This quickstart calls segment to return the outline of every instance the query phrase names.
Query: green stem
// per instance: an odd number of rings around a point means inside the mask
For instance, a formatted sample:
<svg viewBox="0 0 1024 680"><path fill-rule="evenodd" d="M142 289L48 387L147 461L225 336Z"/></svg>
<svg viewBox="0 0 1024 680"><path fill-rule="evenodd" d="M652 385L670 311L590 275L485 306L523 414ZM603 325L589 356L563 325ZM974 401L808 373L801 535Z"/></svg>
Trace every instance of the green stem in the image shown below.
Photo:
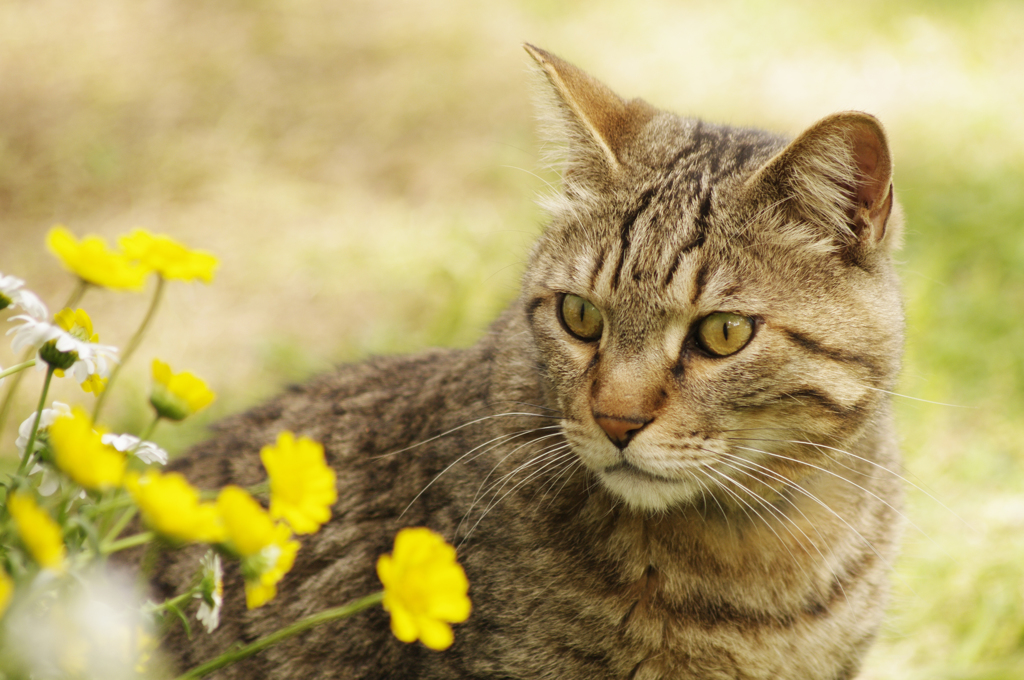
<svg viewBox="0 0 1024 680"><path fill-rule="evenodd" d="M19 372L35 365L36 363L35 359L31 359L15 365L0 372L0 379L1 379Z"/></svg>
<svg viewBox="0 0 1024 680"><path fill-rule="evenodd" d="M21 475L25 473L31 460L34 458L34 446L40 423L42 412L45 406L46 399L51 380L55 370L52 366L48 366L48 368L36 413L32 429L26 445L25 452L17 471L17 475Z"/></svg>
<svg viewBox="0 0 1024 680"><path fill-rule="evenodd" d="M164 612L173 607L179 607L194 597L195 594L201 590L201 585L196 585L178 596L168 599L162 603L157 605L147 606L145 611L149 612L162 614Z"/></svg>
<svg viewBox="0 0 1024 680"><path fill-rule="evenodd" d="M264 496L270 493L270 481L263 481L265 482L258 483L250 487L247 487L247 491L253 496Z"/></svg>
<svg viewBox="0 0 1024 680"><path fill-rule="evenodd" d="M108 499L103 499L90 506L92 511L91 517L98 517L108 512L130 507L134 502L132 498L127 494L121 494Z"/></svg>
<svg viewBox="0 0 1024 680"><path fill-rule="evenodd" d="M367 596L347 605L319 612L279 630L247 646L228 652L179 676L176 680L192 680L201 678L223 667L249 657L277 643L321 624L347 617L380 603L383 598L383 591Z"/></svg>
<svg viewBox="0 0 1024 680"><path fill-rule="evenodd" d="M106 534L102 542L104 544L111 544L134 516L136 512L136 507L132 506L126 509Z"/></svg>
<svg viewBox="0 0 1024 680"><path fill-rule="evenodd" d="M106 543L100 547L100 552L105 555L145 544L153 540L154 536L153 532L145 531L110 543Z"/></svg>
<svg viewBox="0 0 1024 680"><path fill-rule="evenodd" d="M121 370L140 343L145 332L154 316L164 289L165 280L162 276L158 276L155 290L148 309L139 327L128 343L118 363L114 368L108 380L106 387L98 397L93 410L92 417L93 422L96 422L110 390Z"/></svg>

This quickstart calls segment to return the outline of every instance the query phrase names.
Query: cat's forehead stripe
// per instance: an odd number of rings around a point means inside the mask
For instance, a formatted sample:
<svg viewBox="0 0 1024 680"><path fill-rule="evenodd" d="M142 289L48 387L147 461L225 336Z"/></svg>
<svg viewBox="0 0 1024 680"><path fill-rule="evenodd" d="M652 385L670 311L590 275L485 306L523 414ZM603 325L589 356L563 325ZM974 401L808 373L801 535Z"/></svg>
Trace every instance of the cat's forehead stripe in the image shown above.
<svg viewBox="0 0 1024 680"><path fill-rule="evenodd" d="M638 201L638 205L627 213L621 224L619 232L620 243L618 259L610 285L613 292L618 288L623 265L629 254L633 228L639 217L647 211L655 194L655 189L651 188L645 191Z"/></svg>

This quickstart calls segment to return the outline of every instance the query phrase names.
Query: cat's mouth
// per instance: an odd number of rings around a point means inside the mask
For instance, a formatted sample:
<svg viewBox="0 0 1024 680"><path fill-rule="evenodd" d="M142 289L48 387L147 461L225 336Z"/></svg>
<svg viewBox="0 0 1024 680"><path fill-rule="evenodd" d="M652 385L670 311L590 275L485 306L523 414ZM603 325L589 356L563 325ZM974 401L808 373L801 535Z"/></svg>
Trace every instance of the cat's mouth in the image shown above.
<svg viewBox="0 0 1024 680"><path fill-rule="evenodd" d="M640 468L626 461L622 461L614 465L604 468L604 474L611 474L620 473L644 480L661 482L666 483L678 483L679 480L655 474Z"/></svg>

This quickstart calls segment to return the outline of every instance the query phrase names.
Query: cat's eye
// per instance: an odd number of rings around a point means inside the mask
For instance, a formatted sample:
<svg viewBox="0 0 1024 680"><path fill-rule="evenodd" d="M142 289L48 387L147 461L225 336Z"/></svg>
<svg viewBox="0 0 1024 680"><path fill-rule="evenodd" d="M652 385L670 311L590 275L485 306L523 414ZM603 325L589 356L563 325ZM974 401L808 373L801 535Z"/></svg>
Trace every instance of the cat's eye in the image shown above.
<svg viewBox="0 0 1024 680"><path fill-rule="evenodd" d="M733 354L744 348L753 336L753 323L750 318L735 314L724 312L716 312L706 317L701 321L696 334L696 339L701 348L710 354L721 357Z"/></svg>
<svg viewBox="0 0 1024 680"><path fill-rule="evenodd" d="M565 294L562 299L559 309L560 318L567 331L578 339L590 342L600 338L603 328L603 317L597 307L587 300L573 294Z"/></svg>

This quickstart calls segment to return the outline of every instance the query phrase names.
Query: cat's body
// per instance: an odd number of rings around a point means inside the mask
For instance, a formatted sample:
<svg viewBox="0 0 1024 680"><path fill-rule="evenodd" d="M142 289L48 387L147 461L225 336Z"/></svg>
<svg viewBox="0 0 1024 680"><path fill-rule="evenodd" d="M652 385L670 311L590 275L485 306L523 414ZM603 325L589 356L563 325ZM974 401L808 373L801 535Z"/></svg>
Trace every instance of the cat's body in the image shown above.
<svg viewBox="0 0 1024 680"><path fill-rule="evenodd" d="M380 609L308 632L221 673L224 678L795 678L852 679L880 621L899 527L897 461L887 398L898 369L903 318L889 254L898 235L891 189L891 162L880 125L865 114L838 114L821 121L793 142L755 131L718 127L660 112L637 99L627 103L573 67L540 50L528 48L550 79L556 121L569 145L564 197L552 203L553 221L533 251L520 297L474 348L375 360L337 370L225 424L178 466L198 485L255 484L264 478L256 452L284 428L320 440L339 479L333 521L304 541L295 566L271 604L246 613L237 574L227 579L224 621L214 635L168 641L186 668L237 642L252 640L304 615L345 603L378 588L373 565L402 526L428 525L456 545L470 581L473 612L447 653L397 641ZM154 585L169 595L194 571L195 555L187 552L160 567Z"/></svg>

